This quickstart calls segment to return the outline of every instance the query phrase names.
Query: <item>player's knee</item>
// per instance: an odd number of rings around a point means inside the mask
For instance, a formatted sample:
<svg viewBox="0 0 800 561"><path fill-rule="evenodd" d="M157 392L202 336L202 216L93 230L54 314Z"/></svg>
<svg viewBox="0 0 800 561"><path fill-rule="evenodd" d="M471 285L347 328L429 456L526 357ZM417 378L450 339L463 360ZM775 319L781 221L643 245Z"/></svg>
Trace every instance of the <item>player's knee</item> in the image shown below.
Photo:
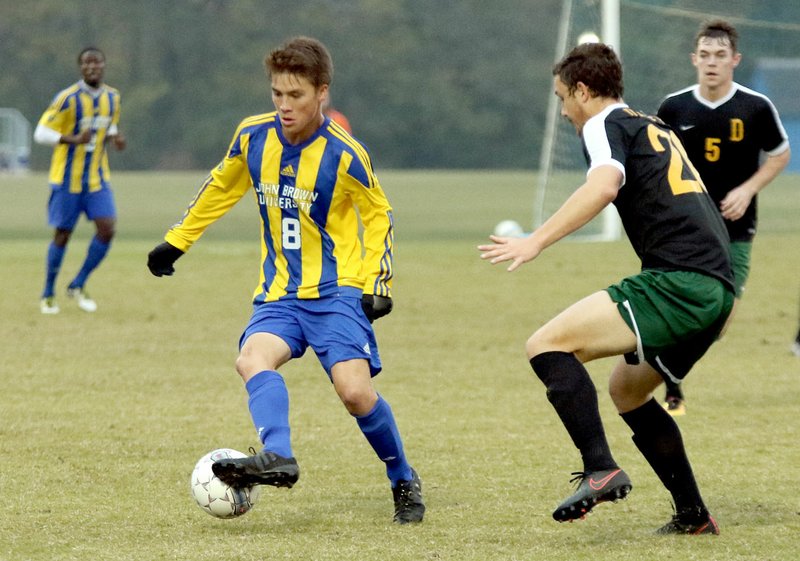
<svg viewBox="0 0 800 561"><path fill-rule="evenodd" d="M629 395L624 386L612 377L609 381L608 390L609 395L612 401L619 411L620 407L626 404Z"/></svg>
<svg viewBox="0 0 800 561"><path fill-rule="evenodd" d="M96 236L101 242L106 244L110 243L113 239L116 233L116 229L114 224L107 224L102 226L98 226Z"/></svg>
<svg viewBox="0 0 800 561"><path fill-rule="evenodd" d="M56 246L62 247L66 246L70 239L72 232L71 230L67 230L57 229L54 235L54 242Z"/></svg>
<svg viewBox="0 0 800 561"><path fill-rule="evenodd" d="M357 386L350 386L337 389L338 394L347 411L352 415L364 415L370 412L377 401L377 395L370 386L365 387Z"/></svg>
<svg viewBox="0 0 800 561"><path fill-rule="evenodd" d="M530 336L526 342L525 347L528 358L530 359L544 352L555 350L552 341L547 336L543 329L540 329Z"/></svg>
<svg viewBox="0 0 800 561"><path fill-rule="evenodd" d="M237 372L242 378L246 382L256 374L269 368L262 363L257 357L250 353L240 353L235 362L235 368Z"/></svg>

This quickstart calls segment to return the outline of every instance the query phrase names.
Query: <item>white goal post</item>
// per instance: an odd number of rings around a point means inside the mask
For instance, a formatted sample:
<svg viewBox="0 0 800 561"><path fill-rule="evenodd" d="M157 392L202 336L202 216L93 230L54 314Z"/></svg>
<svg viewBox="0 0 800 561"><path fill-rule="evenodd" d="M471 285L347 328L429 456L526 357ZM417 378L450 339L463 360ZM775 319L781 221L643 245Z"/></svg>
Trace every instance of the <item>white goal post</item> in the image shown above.
<svg viewBox="0 0 800 561"><path fill-rule="evenodd" d="M31 139L30 124L19 110L12 108L0 108L0 173L5 172L18 173L28 171L31 148Z"/></svg>
<svg viewBox="0 0 800 561"><path fill-rule="evenodd" d="M559 120L559 103L557 98L551 94L548 101L544 135L539 163L538 185L534 201L533 218L533 229L539 228L555 209L548 207L546 199L549 186L552 193L554 181L569 183L577 181L571 188L578 187L582 181L579 173L573 173L578 168L568 163L564 168L573 172L567 172L559 168L555 160L556 141L560 136L571 134L566 125ZM575 44L591 41L601 40L615 49L619 56L619 0L603 0L599 25L600 36L597 35L598 22L592 22L591 27L575 29L573 14L573 0L564 0L561 10L555 60L557 62L569 49L572 43L571 38L577 36ZM613 205L609 205L585 232L576 232L575 236L583 240L604 241L611 241L619 239L622 233L622 227L616 210ZM574 142L572 147L576 154L580 154L579 144ZM575 164L575 160L571 158L571 164ZM559 192L564 193L563 185Z"/></svg>
<svg viewBox="0 0 800 561"><path fill-rule="evenodd" d="M666 95L696 83L696 71L691 63L694 39L703 22L712 19L723 19L734 25L739 33L738 49L743 57L735 73L736 82L765 94L774 102L794 148L800 145L800 97L795 86L800 83L796 70L800 65L800 4L793 2L767 3L750 0L729 0L713 3L717 11L709 4L703 6L703 11L678 7L668 0L563 0L555 56L557 61L576 44L594 35L615 48L623 64L625 91L623 100L635 109L654 114ZM539 227L585 179L586 165L579 140L571 124L560 118L558 101L549 89L543 93L549 99L532 212L532 227ZM615 240L621 237L621 223L612 204L606 211L570 237L581 240Z"/></svg>

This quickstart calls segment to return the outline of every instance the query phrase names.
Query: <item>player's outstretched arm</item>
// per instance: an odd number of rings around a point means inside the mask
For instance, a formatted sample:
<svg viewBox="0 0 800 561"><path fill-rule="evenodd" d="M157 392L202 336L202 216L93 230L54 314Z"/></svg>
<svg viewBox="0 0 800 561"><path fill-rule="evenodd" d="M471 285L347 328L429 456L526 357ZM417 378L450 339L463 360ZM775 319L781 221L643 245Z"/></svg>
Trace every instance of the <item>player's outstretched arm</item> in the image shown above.
<svg viewBox="0 0 800 561"><path fill-rule="evenodd" d="M171 276L175 271L174 264L176 260L182 256L184 252L167 242L163 242L154 248L148 255L148 259L147 264L148 268L152 274L158 277L165 276Z"/></svg>
<svg viewBox="0 0 800 561"><path fill-rule="evenodd" d="M546 248L585 225L615 199L622 180L622 173L613 165L602 165L589 172L586 182L574 192L560 208L545 223L526 238L517 238L490 236L493 243L478 246L481 258L495 264L507 261L513 262L507 269L510 273L523 264L534 259Z"/></svg>

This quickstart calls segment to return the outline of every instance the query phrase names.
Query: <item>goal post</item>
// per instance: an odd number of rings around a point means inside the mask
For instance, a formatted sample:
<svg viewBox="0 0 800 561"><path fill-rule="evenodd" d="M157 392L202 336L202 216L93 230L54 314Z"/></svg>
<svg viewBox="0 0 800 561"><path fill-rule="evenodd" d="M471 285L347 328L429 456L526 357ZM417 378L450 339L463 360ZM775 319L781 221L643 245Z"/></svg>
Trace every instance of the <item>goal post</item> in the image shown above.
<svg viewBox="0 0 800 561"><path fill-rule="evenodd" d="M582 158L580 142L572 126L559 117L560 109L558 99L550 94L548 103L538 176L538 184L534 200L532 227L536 230L553 213L574 189L582 183L585 176L585 163ZM556 63L574 45L585 42L602 40L619 51L619 0L602 0L601 11L576 9L575 0L563 0L555 53ZM601 214L572 236L582 240L611 241L621 238L621 224L616 209L610 204ZM577 0L578 4L586 4L585 0Z"/></svg>
<svg viewBox="0 0 800 561"><path fill-rule="evenodd" d="M31 148L31 139L30 124L20 111L14 108L0 108L0 172L13 173L19 173L28 171Z"/></svg>
<svg viewBox="0 0 800 561"><path fill-rule="evenodd" d="M734 25L739 33L738 49L742 54L742 60L735 70L735 82L769 96L775 104L793 147L800 147L800 97L795 86L800 84L797 71L800 66L800 2L767 3L750 0L732 0L699 10L678 7L670 0L564 0L559 23L559 33L555 53L557 61L577 43L581 35L595 34L618 52L623 65L626 103L637 110L654 114L666 95L696 83L696 71L690 62L695 36L703 22L712 19L723 19ZM559 116L559 102L548 88L549 103L545 123L539 169L533 205L533 228L538 227L556 211L585 178L586 165L578 138L572 126ZM621 236L621 225L611 204L607 210L573 235L575 239L614 240ZM800 171L800 163L795 162L791 166L788 171Z"/></svg>

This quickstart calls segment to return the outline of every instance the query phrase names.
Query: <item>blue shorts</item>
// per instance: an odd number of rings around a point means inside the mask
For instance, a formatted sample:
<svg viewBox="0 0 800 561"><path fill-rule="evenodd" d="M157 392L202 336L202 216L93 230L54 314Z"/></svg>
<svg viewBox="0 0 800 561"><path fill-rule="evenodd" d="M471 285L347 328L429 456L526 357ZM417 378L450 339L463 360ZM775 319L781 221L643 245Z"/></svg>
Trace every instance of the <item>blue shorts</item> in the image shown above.
<svg viewBox="0 0 800 561"><path fill-rule="evenodd" d="M81 213L85 213L88 219L93 221L102 218L116 218L116 211L113 194L110 188L104 187L97 191L93 192L70 193L68 189L61 187L51 187L51 193L48 204L48 222L50 226L58 229L72 231L77 223Z"/></svg>
<svg viewBox="0 0 800 561"><path fill-rule="evenodd" d="M362 309L360 297L340 296L310 300L294 299L256 304L251 318L240 339L239 345L240 349L248 337L255 333L271 333L285 341L291 350L292 359L301 357L309 346L313 349L329 378L334 364L353 359L364 359L368 361L372 377L377 375L382 368L374 332Z"/></svg>

